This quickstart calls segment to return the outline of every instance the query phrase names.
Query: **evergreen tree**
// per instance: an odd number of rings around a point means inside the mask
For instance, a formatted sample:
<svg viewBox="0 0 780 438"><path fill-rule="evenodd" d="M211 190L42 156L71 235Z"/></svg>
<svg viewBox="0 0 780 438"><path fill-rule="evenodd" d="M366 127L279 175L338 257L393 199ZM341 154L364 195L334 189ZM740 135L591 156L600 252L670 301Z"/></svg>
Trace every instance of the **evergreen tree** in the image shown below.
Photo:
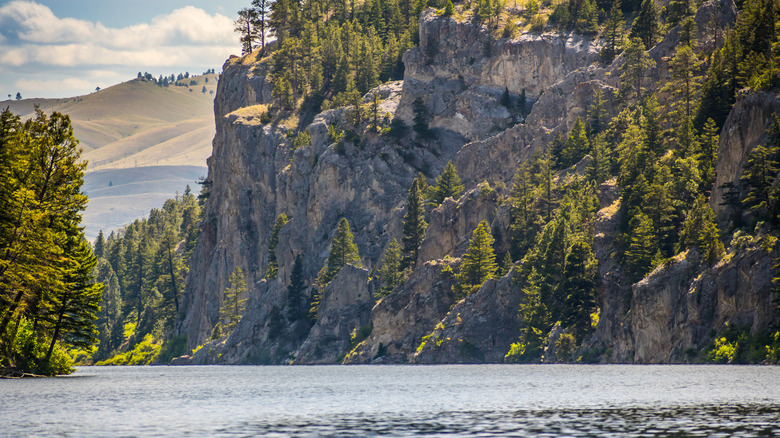
<svg viewBox="0 0 780 438"><path fill-rule="evenodd" d="M350 229L349 224L346 218L342 218L339 222L331 247L331 250L326 262L317 279L317 284L324 288L347 263L357 266L361 266L360 259L357 246L354 242L354 237Z"/></svg>
<svg viewBox="0 0 780 438"><path fill-rule="evenodd" d="M622 72L620 78L624 86L633 90L638 100L642 100L642 92L643 90L642 83L646 75L647 70L655 66L655 61L650 58L646 51L645 46L641 38L632 35L625 49L624 54L625 62L620 68ZM653 0L645 0L645 3L649 2L653 4Z"/></svg>
<svg viewBox="0 0 780 438"><path fill-rule="evenodd" d="M413 103L414 121L413 129L421 138L425 139L429 138L430 134L428 123L428 112L426 107L424 103L421 98L416 98Z"/></svg>
<svg viewBox="0 0 780 438"><path fill-rule="evenodd" d="M630 35L630 39L639 38L642 42L647 51L654 46L659 34L659 12L654 0L643 0L639 14L633 23Z"/></svg>
<svg viewBox="0 0 780 438"><path fill-rule="evenodd" d="M457 278L461 287L465 290L467 294L476 290L487 280L494 277L498 268L496 262L496 258L493 246L494 240L489 229L490 228L486 221L482 221L473 232L468 249L464 255L460 273Z"/></svg>
<svg viewBox="0 0 780 438"><path fill-rule="evenodd" d="M403 220L403 234L402 241L403 255L402 266L404 269L409 268L414 268L417 263L419 255L419 248L424 238L427 225L424 216L425 212L424 207L423 194L419 187L420 182L415 178L409 191L407 202L407 210Z"/></svg>
<svg viewBox="0 0 780 438"><path fill-rule="evenodd" d="M723 255L725 251L724 246L719 237L719 231L715 219L715 215L703 195L699 195L683 226L683 230L680 236L682 247L695 247L703 256L708 263L712 264Z"/></svg>
<svg viewBox="0 0 780 438"><path fill-rule="evenodd" d="M306 285L303 270L303 260L300 254L298 254L293 265L290 277L290 283L287 289L288 319L289 322L300 320L305 316L304 307L304 296Z"/></svg>
<svg viewBox="0 0 780 438"><path fill-rule="evenodd" d="M342 218L339 223L331 246L331 250L330 254L326 260L325 266L321 269L315 282L317 290L313 298L309 312L309 318L316 321L318 313L323 290L345 265L349 263L357 266L361 266L360 259L357 246L354 242L354 237L350 230L349 224L346 218Z"/></svg>
<svg viewBox="0 0 780 438"><path fill-rule="evenodd" d="M258 19L256 10L251 8L244 8L238 12L238 17L234 24L234 31L239 33L242 47L242 56L252 52L254 46L253 44L258 36L257 29Z"/></svg>
<svg viewBox="0 0 780 438"><path fill-rule="evenodd" d="M229 278L230 285L224 292L224 296L222 304L220 307L220 322L223 333L231 333L242 317L247 299L245 295L247 290L246 283L243 272L238 265L231 274Z"/></svg>
<svg viewBox="0 0 780 438"><path fill-rule="evenodd" d="M602 50L601 55L602 61L606 64L610 64L614 59L622 50L625 24L620 0L614 0L608 16L604 26L603 37L606 42L605 46Z"/></svg>
<svg viewBox="0 0 780 438"><path fill-rule="evenodd" d="M436 206L441 205L446 198L451 197L457 200L463 192L464 187L453 163L450 160L445 167L442 173L436 181L436 185L431 188L431 203Z"/></svg>
<svg viewBox="0 0 780 438"><path fill-rule="evenodd" d="M611 164L609 150L604 135L598 135L591 144L591 154L592 160L589 165L586 172L587 178L596 184L600 184L608 179L610 175Z"/></svg>
<svg viewBox="0 0 780 438"><path fill-rule="evenodd" d="M588 153L590 149L590 145L584 125L579 117L576 120L567 140L562 153L562 163L563 167L568 167L574 165Z"/></svg>
<svg viewBox="0 0 780 438"><path fill-rule="evenodd" d="M601 89L597 89L592 103L588 110L588 129L589 127L588 135L592 138L599 134L606 128L609 117L605 107L606 104L603 93Z"/></svg>
<svg viewBox="0 0 780 438"><path fill-rule="evenodd" d="M96 257L103 257L105 252L105 245L106 245L103 231L101 228L95 242L94 247L94 253Z"/></svg>
<svg viewBox="0 0 780 438"><path fill-rule="evenodd" d="M382 264L378 271L378 275L380 283L380 287L379 298L388 294L398 285L403 281L403 276L401 266L401 246L395 238L390 243L385 251Z"/></svg>
<svg viewBox="0 0 780 438"><path fill-rule="evenodd" d="M749 153L747 163L741 179L749 192L742 202L743 206L747 207L749 211L756 212L762 217L766 217L770 211L770 203L773 185L777 177L779 169L778 160L778 151L774 148L768 148L760 144Z"/></svg>
<svg viewBox="0 0 780 438"><path fill-rule="evenodd" d="M278 243L279 234L281 230L288 222L288 218L283 211L277 218L273 227L270 239L269 240L269 260L265 275L266 279L272 279L276 278L278 270L278 264L275 252L276 247Z"/></svg>
<svg viewBox="0 0 780 438"><path fill-rule="evenodd" d="M511 251L515 259L520 259L525 252L533 245L533 240L536 234L537 228L537 213L533 207L534 199L535 199L532 181L532 176L528 165L524 162L518 169L515 175L513 187L510 194L511 214L510 234L511 238Z"/></svg>
<svg viewBox="0 0 780 438"><path fill-rule="evenodd" d="M682 44L678 49L669 64L671 80L661 89L670 94L669 118L674 129L678 149L681 156L692 156L696 150L693 120L695 115L695 108L701 77L696 73L701 65L690 47Z"/></svg>
<svg viewBox="0 0 780 438"><path fill-rule="evenodd" d="M699 152L696 157L699 163L702 180L702 190L710 191L715 181L715 167L717 163L717 156L719 140L718 129L713 119L709 118L705 124L699 140Z"/></svg>
<svg viewBox="0 0 780 438"><path fill-rule="evenodd" d="M265 38L269 23L271 0L252 0L253 9L256 15L255 26L257 29L257 34L260 39L260 47L263 51L266 45Z"/></svg>
<svg viewBox="0 0 780 438"><path fill-rule="evenodd" d="M526 361L536 360L540 358L546 343L546 339L551 327L551 316L549 311L543 301L540 290L543 279L532 266L528 277L527 284L522 290L524 299L521 303L519 310L519 314L522 325L520 339L523 348L522 359Z"/></svg>
<svg viewBox="0 0 780 438"><path fill-rule="evenodd" d="M658 250L654 235L653 224L649 217L643 213L638 212L633 214L629 226L629 240L628 247L625 252L625 264L632 278L635 280L641 279L644 275L648 273L653 266Z"/></svg>
<svg viewBox="0 0 780 438"><path fill-rule="evenodd" d="M591 324L591 314L596 310L595 293L596 264L595 257L589 245L583 241L574 243L566 260L563 289L566 296L564 305L563 320L563 325L572 329L578 343L582 342L585 336L590 332Z"/></svg>

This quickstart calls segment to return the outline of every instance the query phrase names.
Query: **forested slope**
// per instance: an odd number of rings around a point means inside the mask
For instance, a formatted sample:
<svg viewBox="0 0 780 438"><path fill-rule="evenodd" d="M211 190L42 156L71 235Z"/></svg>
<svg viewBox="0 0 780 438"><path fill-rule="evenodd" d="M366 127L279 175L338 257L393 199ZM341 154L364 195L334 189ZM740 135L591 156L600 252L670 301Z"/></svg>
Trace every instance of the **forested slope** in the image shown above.
<svg viewBox="0 0 780 438"><path fill-rule="evenodd" d="M677 362L776 362L778 358L778 294L773 284L780 194L775 187L780 157L780 123L778 119L778 5L773 0L654 3L569 1L557 5L529 2L516 10L487 0L481 2L401 5L394 2L368 2L350 9L344 4L276 2L268 12L260 1L247 16L250 27L266 23L277 35L277 42L254 50L251 31L245 40L246 55L226 62L215 100L217 130L211 159L200 236L194 250L176 331L194 351L178 363L417 363L530 361ZM241 296L237 272L247 281L240 321L223 310L228 297Z"/></svg>

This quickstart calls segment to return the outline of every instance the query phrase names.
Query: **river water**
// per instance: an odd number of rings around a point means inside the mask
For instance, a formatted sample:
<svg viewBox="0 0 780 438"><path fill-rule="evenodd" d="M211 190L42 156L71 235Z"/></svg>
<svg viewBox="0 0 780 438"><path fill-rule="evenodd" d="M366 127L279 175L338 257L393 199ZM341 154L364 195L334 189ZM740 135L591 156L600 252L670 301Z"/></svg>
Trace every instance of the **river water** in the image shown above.
<svg viewBox="0 0 780 438"><path fill-rule="evenodd" d="M724 436L780 436L780 367L742 366L502 365L456 366L306 366L284 367L242 366L163 367L82 367L72 376L45 379L0 380L0 436L379 436Z"/></svg>

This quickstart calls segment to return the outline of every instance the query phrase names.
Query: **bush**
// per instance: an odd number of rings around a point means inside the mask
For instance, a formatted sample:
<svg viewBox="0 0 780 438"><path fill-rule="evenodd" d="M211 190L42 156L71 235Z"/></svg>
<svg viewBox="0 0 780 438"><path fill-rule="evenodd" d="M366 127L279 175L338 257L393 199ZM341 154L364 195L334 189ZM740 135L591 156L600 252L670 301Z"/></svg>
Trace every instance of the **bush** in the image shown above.
<svg viewBox="0 0 780 438"><path fill-rule="evenodd" d="M530 26L529 31L535 34L541 35L546 27L547 23L545 18L540 15L535 15L530 21Z"/></svg>
<svg viewBox="0 0 780 438"><path fill-rule="evenodd" d="M518 32L518 27L515 21L510 19L505 25L502 32L502 38L513 38L517 36Z"/></svg>

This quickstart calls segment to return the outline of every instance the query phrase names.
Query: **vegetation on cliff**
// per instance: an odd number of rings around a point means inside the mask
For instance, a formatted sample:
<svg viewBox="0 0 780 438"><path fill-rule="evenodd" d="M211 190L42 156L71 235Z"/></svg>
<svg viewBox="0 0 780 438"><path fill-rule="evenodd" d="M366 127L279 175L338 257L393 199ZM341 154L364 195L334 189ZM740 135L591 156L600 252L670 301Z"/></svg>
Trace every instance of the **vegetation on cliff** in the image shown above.
<svg viewBox="0 0 780 438"><path fill-rule="evenodd" d="M65 351L72 348L89 348L97 339L96 320L104 284L95 282L93 271L97 260L79 224L88 199L81 191L86 163L80 160L81 153L68 116L55 112L48 116L38 109L34 117L24 122L6 109L0 115L0 373L21 372L50 375L71 373L73 361Z"/></svg>

